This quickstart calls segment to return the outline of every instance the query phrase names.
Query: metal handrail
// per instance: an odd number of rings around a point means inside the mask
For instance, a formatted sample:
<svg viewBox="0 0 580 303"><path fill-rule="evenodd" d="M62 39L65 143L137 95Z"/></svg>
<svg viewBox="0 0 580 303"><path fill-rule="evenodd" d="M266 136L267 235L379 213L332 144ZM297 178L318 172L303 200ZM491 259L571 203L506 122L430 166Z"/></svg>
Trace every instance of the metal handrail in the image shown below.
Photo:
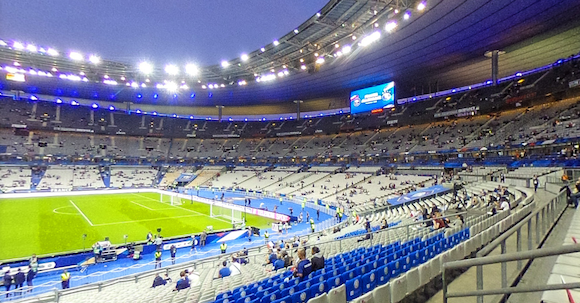
<svg viewBox="0 0 580 303"><path fill-rule="evenodd" d="M448 262L443 264L443 273L449 269L455 269L476 266L524 260L580 252L580 243L573 245L569 245L553 248L545 248L528 251L497 255L471 259ZM580 288L580 283L566 283L568 284L552 285L526 286L518 287L505 287L497 289L468 291L452 293L448 293L446 288L444 288L444 302L447 302L447 298L458 297L465 297L504 294L529 292L564 289Z"/></svg>
<svg viewBox="0 0 580 303"><path fill-rule="evenodd" d="M520 272L515 281L521 278L521 274L529 267L534 257L542 257L546 254L553 253L554 255L580 251L580 245L572 245L571 247L550 249L532 250L532 219L535 219L536 244L540 247L547 236L565 210L567 205L560 202L565 201L566 194L563 190L555 197L534 211L527 215L519 222L503 233L476 254L477 258L466 260L454 261L443 264L442 272L443 288L443 302L446 303L449 297L458 297L477 296L477 303L483 303L483 296L487 295L498 294L508 295L518 292L532 292L531 287L508 287L507 270L507 262L512 261L518 261L517 268ZM477 290L466 292L448 293L446 277L446 270L448 269L472 267L470 266L476 266L476 282ZM501 280L502 288L495 290L483 290L483 265L495 264L496 263L501 263ZM517 233L517 253L506 254L506 240L511 237L515 233ZM528 238L528 251L522 251L521 238L521 234L522 228L527 224ZM499 246L501 247L501 255L495 256L486 256ZM556 214L556 205L564 205L558 214ZM540 239L540 228L545 233L543 239ZM529 259L527 264L523 267L521 260ZM533 199L532 195L525 200ZM529 203L526 207L532 207Z"/></svg>

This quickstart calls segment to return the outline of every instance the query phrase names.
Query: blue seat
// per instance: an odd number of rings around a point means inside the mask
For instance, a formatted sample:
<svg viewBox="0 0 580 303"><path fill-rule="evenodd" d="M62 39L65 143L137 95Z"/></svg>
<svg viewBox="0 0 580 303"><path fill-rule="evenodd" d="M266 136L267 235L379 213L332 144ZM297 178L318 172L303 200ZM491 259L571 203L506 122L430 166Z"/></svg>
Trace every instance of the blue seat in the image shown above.
<svg viewBox="0 0 580 303"><path fill-rule="evenodd" d="M373 290L377 285L377 275L374 270L362 276L363 292L367 293Z"/></svg>
<svg viewBox="0 0 580 303"><path fill-rule="evenodd" d="M377 284L379 285L383 285L387 283L390 279L391 275L391 273L388 267L389 266L384 265L382 266L381 266L376 270L375 271L376 277L377 275Z"/></svg>
<svg viewBox="0 0 580 303"><path fill-rule="evenodd" d="M311 286L312 282L308 280L307 280L300 283L296 286L296 291L299 292L300 292L307 289Z"/></svg>
<svg viewBox="0 0 580 303"><path fill-rule="evenodd" d="M362 295L362 291L363 289L361 284L362 284L360 279L359 277L346 281L346 285L347 301L351 301L356 298Z"/></svg>
<svg viewBox="0 0 580 303"><path fill-rule="evenodd" d="M353 269L346 272L341 275L342 276L342 280L345 281L353 279L359 275L355 272L357 271Z"/></svg>
<svg viewBox="0 0 580 303"><path fill-rule="evenodd" d="M397 277L400 273L399 268L397 265L397 261L395 260L396 261L389 262L387 266L390 274L390 277Z"/></svg>
<svg viewBox="0 0 580 303"><path fill-rule="evenodd" d="M278 292L274 292L268 295L263 296L263 297L258 296L256 297L260 299L260 303L271 303L271 302L276 300L280 294L280 291L276 291Z"/></svg>
<svg viewBox="0 0 580 303"><path fill-rule="evenodd" d="M313 298L329 291L330 287L325 282L321 282L313 285L308 289L310 298Z"/></svg>
<svg viewBox="0 0 580 303"><path fill-rule="evenodd" d="M282 297L281 299L277 299L277 300L270 303L292 303L292 298L288 296L289 297Z"/></svg>
<svg viewBox="0 0 580 303"><path fill-rule="evenodd" d="M292 303L305 303L310 299L309 294L307 290L299 292L297 292L292 295Z"/></svg>
<svg viewBox="0 0 580 303"><path fill-rule="evenodd" d="M342 275L338 275L331 277L328 281L327 279L327 283L330 289L331 288L337 287L343 284L344 284L345 280L344 280Z"/></svg>

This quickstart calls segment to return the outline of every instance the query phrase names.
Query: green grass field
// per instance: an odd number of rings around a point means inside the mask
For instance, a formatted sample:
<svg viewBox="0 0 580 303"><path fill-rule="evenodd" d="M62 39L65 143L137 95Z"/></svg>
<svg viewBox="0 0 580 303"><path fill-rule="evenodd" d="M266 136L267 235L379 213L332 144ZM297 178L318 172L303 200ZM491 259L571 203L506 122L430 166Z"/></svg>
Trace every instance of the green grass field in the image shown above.
<svg viewBox="0 0 580 303"><path fill-rule="evenodd" d="M209 205L201 203L185 203L181 205L172 205L160 201L160 195L156 193L140 193L138 194L114 194L8 199L0 199L0 260L27 257L34 253L39 255L60 253L84 248L82 234L87 234L85 245L88 249L94 243L108 237L113 244L124 243L123 235L128 235L128 242L144 241L149 230L155 234L157 228L162 228L162 237L170 237L198 233L211 224L215 230L231 228L231 221L219 218L211 218ZM268 227L272 221L268 219L247 214L247 224L258 227Z"/></svg>

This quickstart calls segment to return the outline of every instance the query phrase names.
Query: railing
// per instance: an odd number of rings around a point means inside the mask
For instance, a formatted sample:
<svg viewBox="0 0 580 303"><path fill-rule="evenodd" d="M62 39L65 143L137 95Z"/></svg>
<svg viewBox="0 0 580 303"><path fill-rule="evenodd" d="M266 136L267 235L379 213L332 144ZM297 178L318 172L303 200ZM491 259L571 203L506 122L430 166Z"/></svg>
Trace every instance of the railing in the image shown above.
<svg viewBox="0 0 580 303"><path fill-rule="evenodd" d="M534 257L547 256L546 252L557 254L553 251L541 250L533 250L541 247L549 234L567 207L567 198L564 190L554 198L540 207L486 246L476 254L476 258L472 259L443 263L443 302L448 303L448 298L467 297L477 296L477 303L484 303L484 295L503 294L499 302L504 302L511 293L547 290L546 286L534 288L509 288L508 284L513 286L520 280L523 274L531 264ZM471 267L476 266L476 290L452 293L448 292L448 284L446 270ZM501 289L484 290L484 278L483 265L495 264L501 262ZM508 253L506 242L514 234L516 234L516 252ZM508 261L517 261L516 269L508 280ZM524 229L527 233L526 251L522 247L522 236ZM501 255L485 257L498 247L501 249ZM526 259L531 259L524 265L522 261ZM579 245L574 249L580 249Z"/></svg>

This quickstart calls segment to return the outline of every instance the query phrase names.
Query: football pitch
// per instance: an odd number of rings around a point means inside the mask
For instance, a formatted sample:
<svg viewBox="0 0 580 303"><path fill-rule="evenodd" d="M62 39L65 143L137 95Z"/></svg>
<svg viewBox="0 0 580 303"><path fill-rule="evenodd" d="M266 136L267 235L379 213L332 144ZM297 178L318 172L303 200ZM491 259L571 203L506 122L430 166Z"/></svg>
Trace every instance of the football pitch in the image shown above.
<svg viewBox="0 0 580 303"><path fill-rule="evenodd" d="M161 202L159 193L125 193L116 194L0 199L0 260L27 257L34 253L40 255L61 253L90 247L94 243L108 237L113 244L121 244L125 242L124 235L128 236L127 242L144 241L149 230L155 235L158 228L162 229L161 234L164 238L202 232L206 226L212 225L215 230L232 228L231 220L210 217L210 205L198 202L184 201L182 205L172 205L168 202ZM246 224L266 229L273 220L248 214ZM83 234L87 235L83 244Z"/></svg>

